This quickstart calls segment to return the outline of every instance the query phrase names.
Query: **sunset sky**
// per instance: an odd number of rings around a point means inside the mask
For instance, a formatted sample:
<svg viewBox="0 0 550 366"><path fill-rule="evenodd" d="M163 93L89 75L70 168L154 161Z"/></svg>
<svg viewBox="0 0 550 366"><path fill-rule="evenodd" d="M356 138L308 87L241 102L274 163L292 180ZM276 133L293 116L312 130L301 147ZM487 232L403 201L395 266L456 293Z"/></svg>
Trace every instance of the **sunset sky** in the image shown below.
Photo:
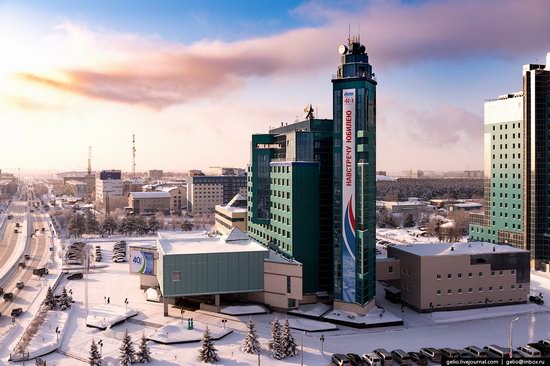
<svg viewBox="0 0 550 366"><path fill-rule="evenodd" d="M0 1L0 169L11 171L21 167L22 172L86 169L88 146L93 146L93 169L131 169L131 139L134 132L137 140L137 170L159 169L177 171L214 166L244 166L249 162L250 134L267 132L268 127L302 118L304 105L312 103L321 118L332 118L331 79L339 62L338 45L347 41L349 23L353 34L360 33L379 83L377 91L378 170L396 171L408 169L441 170L482 169L483 101L498 95L521 90L521 65L543 61L550 48L550 2L546 0L366 1L130 1Z"/></svg>

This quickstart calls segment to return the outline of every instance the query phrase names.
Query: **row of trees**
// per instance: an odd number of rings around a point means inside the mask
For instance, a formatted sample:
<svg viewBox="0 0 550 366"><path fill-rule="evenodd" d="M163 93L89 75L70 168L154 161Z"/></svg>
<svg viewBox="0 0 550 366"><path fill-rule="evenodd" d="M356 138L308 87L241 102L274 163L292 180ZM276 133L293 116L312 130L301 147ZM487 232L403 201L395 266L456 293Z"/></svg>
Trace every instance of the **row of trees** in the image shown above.
<svg viewBox="0 0 550 366"><path fill-rule="evenodd" d="M135 363L149 363L152 359L150 350L147 344L147 340L144 334L142 336L137 353L134 347L133 341L127 329L125 331L120 348L119 361L121 366L128 366ZM88 360L88 366L102 366L103 360L97 344L93 338L90 348Z"/></svg>
<svg viewBox="0 0 550 366"><path fill-rule="evenodd" d="M399 179L394 181L385 180L376 182L376 196L378 200L397 201L405 199L409 197L418 197L423 200L429 200L435 197L443 198L462 199L480 198L483 197L483 179Z"/></svg>

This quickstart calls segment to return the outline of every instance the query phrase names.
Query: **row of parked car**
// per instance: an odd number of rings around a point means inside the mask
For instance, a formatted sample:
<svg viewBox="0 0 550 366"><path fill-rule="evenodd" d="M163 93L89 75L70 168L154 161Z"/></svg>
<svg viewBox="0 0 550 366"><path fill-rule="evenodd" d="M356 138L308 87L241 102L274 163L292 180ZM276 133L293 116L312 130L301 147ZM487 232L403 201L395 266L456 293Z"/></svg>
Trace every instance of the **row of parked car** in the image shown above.
<svg viewBox="0 0 550 366"><path fill-rule="evenodd" d="M86 245L84 242L75 242L70 244L66 252L67 264L72 265L82 265L84 262L85 258L85 254L84 252Z"/></svg>
<svg viewBox="0 0 550 366"><path fill-rule="evenodd" d="M101 262L102 260L102 255L101 248L99 245L95 247L95 261L97 262Z"/></svg>
<svg viewBox="0 0 550 366"><path fill-rule="evenodd" d="M394 350L390 352L382 348L366 353L361 356L353 353L343 354L334 354L331 359L332 365L343 366L375 366L408 365L414 364L421 365L426 365L430 362L434 363L441 364L443 359L495 358L510 358L510 352L509 348L496 345L489 345L482 348L475 346L468 346L463 349L441 348L443 349L429 348L422 348L417 352L406 352L400 349ZM550 339L544 339L537 342L521 346L512 351L512 358L550 358Z"/></svg>
<svg viewBox="0 0 550 366"><path fill-rule="evenodd" d="M113 254L112 258L113 262L119 263L120 262L126 262L127 260L127 246L125 241L119 241L114 244L113 250Z"/></svg>

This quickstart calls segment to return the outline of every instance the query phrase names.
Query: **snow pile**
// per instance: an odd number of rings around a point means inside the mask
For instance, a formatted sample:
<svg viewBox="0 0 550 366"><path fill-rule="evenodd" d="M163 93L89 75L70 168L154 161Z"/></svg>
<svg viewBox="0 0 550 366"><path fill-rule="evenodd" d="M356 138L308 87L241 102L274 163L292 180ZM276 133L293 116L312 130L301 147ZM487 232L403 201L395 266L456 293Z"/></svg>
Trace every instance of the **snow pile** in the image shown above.
<svg viewBox="0 0 550 366"><path fill-rule="evenodd" d="M219 312L223 314L236 316L241 315L264 314L268 312L264 307L257 305L243 305L241 306L230 306L222 308Z"/></svg>
<svg viewBox="0 0 550 366"><path fill-rule="evenodd" d="M319 321L307 319L297 319L291 318L287 320L289 321L290 328L303 331L311 332L330 331L336 330L339 328L335 324Z"/></svg>
<svg viewBox="0 0 550 366"><path fill-rule="evenodd" d="M326 304L320 303L315 304L311 304L301 305L298 309L289 311L289 314L294 314L300 316L300 315L304 316L320 318L324 314L331 310L331 306Z"/></svg>
<svg viewBox="0 0 550 366"><path fill-rule="evenodd" d="M116 305L108 304L110 305L101 305L94 308L90 309L89 313L86 319L86 326L98 328L104 330L122 322L131 317L137 315L137 311L134 309Z"/></svg>
<svg viewBox="0 0 550 366"><path fill-rule="evenodd" d="M29 342L25 350L28 354L28 359L31 359L45 355L52 352L61 347L62 342L71 310L70 309L66 311L55 311L51 310L47 312L44 322L37 331ZM19 359L15 354L11 359L15 361L22 360L23 358ZM56 335L56 328L60 332Z"/></svg>
<svg viewBox="0 0 550 366"><path fill-rule="evenodd" d="M197 342L201 341L204 331L208 325L209 330L213 340L218 340L233 332L231 330L227 330L219 327L198 322L194 322L193 329L187 329L187 322L184 323L179 322L175 323L169 324L160 328L153 334L147 337L147 339L159 343L165 344L182 343Z"/></svg>

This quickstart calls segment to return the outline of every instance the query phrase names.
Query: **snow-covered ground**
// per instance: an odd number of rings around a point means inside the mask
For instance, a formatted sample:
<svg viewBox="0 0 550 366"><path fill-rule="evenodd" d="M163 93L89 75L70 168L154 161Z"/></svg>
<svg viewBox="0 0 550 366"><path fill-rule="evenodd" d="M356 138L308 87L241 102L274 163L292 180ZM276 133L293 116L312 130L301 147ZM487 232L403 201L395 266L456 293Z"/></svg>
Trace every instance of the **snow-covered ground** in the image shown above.
<svg viewBox="0 0 550 366"><path fill-rule="evenodd" d="M315 304L311 304L301 305L298 309L288 312L291 314L302 315L310 317L314 317L318 318L333 308L329 305L321 303L317 303Z"/></svg>
<svg viewBox="0 0 550 366"><path fill-rule="evenodd" d="M135 309L122 305L106 304L100 305L93 308L89 309L88 315L86 319L86 325L89 327L95 327L104 330L122 322L129 318L137 315L137 311Z"/></svg>
<svg viewBox="0 0 550 366"><path fill-rule="evenodd" d="M220 312L223 314L232 315L237 316L242 315L263 314L268 312L264 307L257 305L240 305L238 306L228 306L221 309Z"/></svg>
<svg viewBox="0 0 550 366"><path fill-rule="evenodd" d="M60 349L43 357L49 365L64 366L84 366L92 339L103 342L102 352L105 358L104 366L118 365L117 359L123 334L127 328L136 346L140 337L150 335L163 326L182 322L180 309L170 306L168 318L163 316L163 303L148 302L139 286L139 277L128 273L129 263L112 263L106 259L115 241L103 241L98 243L104 251L104 260L109 267L94 270L89 277L89 300L90 308L104 305L105 297L111 297L111 304L124 306L124 299L128 297L129 305L139 313L129 320L104 331L86 327L84 303L84 281L64 281L60 284L72 289L75 302ZM507 345L510 321L518 315L502 314L492 317L441 323L429 314L419 314L405 307L403 318L405 326L382 328L358 329L339 325L337 330L314 333L292 330L298 345L304 344L304 365L327 365L332 354L352 352L361 354L380 347L390 350L399 348L411 352L422 347L450 347L459 348L471 345L483 346L489 344ZM261 365L299 365L301 360L299 356L278 361L273 359L267 349L267 343L271 334L271 321L288 318L290 322L303 319L290 314L275 313L237 316L200 311L185 310L184 319L193 317L195 326L208 323L211 327L223 328L222 320L227 320L226 327L233 332L220 340L214 342L220 357L219 365L238 366L258 364L257 356L245 354L240 351L240 346L246 330L246 323L250 318L255 322L262 349L260 359ZM550 337L550 313L533 311L522 313L513 328L514 346ZM199 342L167 345L149 342L153 359L151 366L170 365L197 365ZM386 310L382 318L401 319L400 306L386 301L383 297L383 291L378 287L378 304ZM550 295L550 275L532 272L533 290ZM9 352L16 339L0 339L0 364L5 363ZM321 306L311 306L311 312L324 312ZM13 329L16 334L23 326L18 323ZM324 339L324 354L320 352L322 335ZM485 310L478 309L471 312L481 313ZM493 309L505 309L509 307L501 307Z"/></svg>
<svg viewBox="0 0 550 366"><path fill-rule="evenodd" d="M366 314L367 315L362 316L350 312L339 310L334 310L328 313L323 316L324 319L330 319L350 323L369 325L378 324L382 325L385 323L393 323L401 321L401 317L397 316L390 312L380 308L375 307Z"/></svg>
<svg viewBox="0 0 550 366"><path fill-rule="evenodd" d="M319 321L308 319L290 318L292 319L288 319L290 328L302 331L311 332L332 331L338 329L337 325L327 322Z"/></svg>
<svg viewBox="0 0 550 366"><path fill-rule="evenodd" d="M217 326L210 325L200 322L193 322L193 329L188 329L187 320L185 319L183 323L181 321L166 325L160 328L154 333L147 336L147 339L160 343L165 344L182 343L199 342L207 325L214 340L220 339L226 336L232 332L232 330Z"/></svg>
<svg viewBox="0 0 550 366"><path fill-rule="evenodd" d="M70 310L66 311L48 311L44 322L30 341L26 349L27 352L30 359L42 356L52 352L61 346L65 332L67 323L70 316ZM59 332L59 335L55 333L56 328Z"/></svg>
<svg viewBox="0 0 550 366"><path fill-rule="evenodd" d="M392 229L386 228L376 228L376 238L388 241L394 243L436 243L440 242L438 238L434 236L419 236L420 230L413 228L408 229L406 228L397 229L399 228ZM467 241L467 236L464 236L460 241Z"/></svg>

